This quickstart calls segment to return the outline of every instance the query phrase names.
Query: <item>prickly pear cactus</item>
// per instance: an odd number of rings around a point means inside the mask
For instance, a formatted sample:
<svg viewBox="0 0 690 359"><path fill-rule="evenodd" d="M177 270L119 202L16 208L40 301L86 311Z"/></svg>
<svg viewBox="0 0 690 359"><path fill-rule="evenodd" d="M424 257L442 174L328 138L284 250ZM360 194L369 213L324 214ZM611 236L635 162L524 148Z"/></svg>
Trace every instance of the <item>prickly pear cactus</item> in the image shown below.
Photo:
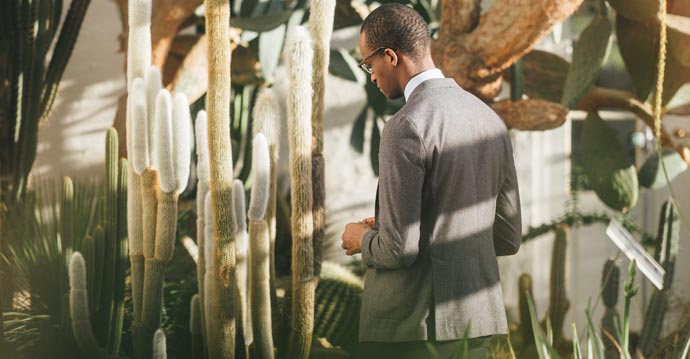
<svg viewBox="0 0 690 359"><path fill-rule="evenodd" d="M583 150L582 152L583 168L592 188L604 204L615 210L625 212L634 207L638 198L638 185L637 174L633 165L622 145L617 139L614 132L599 116L596 112L589 113L585 122L581 142Z"/></svg>

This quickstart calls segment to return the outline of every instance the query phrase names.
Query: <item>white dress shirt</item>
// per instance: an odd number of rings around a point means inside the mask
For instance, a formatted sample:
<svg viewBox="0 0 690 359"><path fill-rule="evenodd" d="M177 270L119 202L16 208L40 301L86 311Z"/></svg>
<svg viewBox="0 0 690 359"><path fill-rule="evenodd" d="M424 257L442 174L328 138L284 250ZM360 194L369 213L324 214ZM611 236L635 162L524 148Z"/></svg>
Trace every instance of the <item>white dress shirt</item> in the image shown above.
<svg viewBox="0 0 690 359"><path fill-rule="evenodd" d="M408 82L405 87L404 92L405 101L407 102L410 96L416 87L422 83L427 80L441 78L446 78L438 68L434 68L422 72L416 75L411 79Z"/></svg>

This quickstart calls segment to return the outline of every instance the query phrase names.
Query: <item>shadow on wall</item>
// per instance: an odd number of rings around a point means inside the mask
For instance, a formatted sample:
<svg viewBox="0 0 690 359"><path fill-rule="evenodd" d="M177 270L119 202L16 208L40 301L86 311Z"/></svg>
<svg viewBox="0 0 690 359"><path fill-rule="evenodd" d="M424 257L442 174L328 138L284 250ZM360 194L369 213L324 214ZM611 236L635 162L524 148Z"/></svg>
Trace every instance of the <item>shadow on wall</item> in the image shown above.
<svg viewBox="0 0 690 359"><path fill-rule="evenodd" d="M92 3L88 10L71 58L66 69L52 114L46 122L39 130L39 141L36 160L33 169L33 175L48 178L70 175L75 178L84 177L102 176L106 129L112 126L118 98L125 90L124 57L118 50L117 36L121 33L121 25L119 17L112 15L116 9L114 3L98 1Z"/></svg>

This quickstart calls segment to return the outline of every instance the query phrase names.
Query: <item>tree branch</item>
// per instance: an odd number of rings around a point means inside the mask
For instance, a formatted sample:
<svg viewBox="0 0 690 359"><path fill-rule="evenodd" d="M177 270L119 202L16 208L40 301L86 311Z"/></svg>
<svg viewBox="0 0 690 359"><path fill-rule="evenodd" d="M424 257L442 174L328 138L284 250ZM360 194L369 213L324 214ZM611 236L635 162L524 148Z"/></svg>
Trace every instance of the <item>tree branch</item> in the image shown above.
<svg viewBox="0 0 690 359"><path fill-rule="evenodd" d="M460 85L485 100L495 97L500 89L501 73L521 57L533 48L535 44L551 31L553 26L570 16L581 4L583 0L534 0L528 1L496 0L488 11L481 18L478 26L469 34L459 35L453 31L465 25L455 23L465 7L461 6L462 0L446 0L444 4L444 10L441 23L441 30L445 27L450 31L442 30L433 45L433 53L437 64L447 76L455 78Z"/></svg>
<svg viewBox="0 0 690 359"><path fill-rule="evenodd" d="M651 105L643 102L636 98L634 94L624 91L603 88L594 86L579 102L576 108L583 111L594 111L606 107L612 107L627 110L633 113L646 124L649 128L654 129L654 116ZM690 151L687 147L680 145L674 143L669 133L662 123L661 130L661 140L662 146L675 149L681 156L686 163L690 163Z"/></svg>

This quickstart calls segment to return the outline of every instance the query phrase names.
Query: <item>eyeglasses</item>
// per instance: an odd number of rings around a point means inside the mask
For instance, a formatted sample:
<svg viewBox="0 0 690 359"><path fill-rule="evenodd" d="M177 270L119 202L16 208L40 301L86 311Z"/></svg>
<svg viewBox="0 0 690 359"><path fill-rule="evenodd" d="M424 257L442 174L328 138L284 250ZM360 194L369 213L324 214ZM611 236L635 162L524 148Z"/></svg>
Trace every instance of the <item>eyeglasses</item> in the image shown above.
<svg viewBox="0 0 690 359"><path fill-rule="evenodd" d="M386 49L386 47L380 47L376 49L375 49L371 54L366 57L359 63L358 67L363 71L371 75L373 71L371 65L365 62L368 60L368 59L377 53L381 50Z"/></svg>

